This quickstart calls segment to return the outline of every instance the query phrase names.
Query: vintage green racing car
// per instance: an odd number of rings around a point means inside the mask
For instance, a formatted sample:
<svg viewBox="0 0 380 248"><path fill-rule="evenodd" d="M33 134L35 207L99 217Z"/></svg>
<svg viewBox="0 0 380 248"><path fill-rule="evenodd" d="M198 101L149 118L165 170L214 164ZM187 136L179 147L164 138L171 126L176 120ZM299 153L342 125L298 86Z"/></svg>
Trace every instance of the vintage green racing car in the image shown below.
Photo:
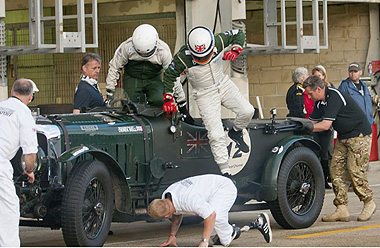
<svg viewBox="0 0 380 248"><path fill-rule="evenodd" d="M20 150L13 160L15 186L20 202L21 225L49 227L53 229L62 228L63 236L67 246L102 246L105 242L112 222L130 222L147 219L146 208L153 199L160 197L165 188L174 182L190 176L209 173L220 174L219 168L214 161L208 142L207 132L198 118L195 125L190 125L182 121L179 113L170 117L163 114L162 110L124 101L123 107L99 108L80 114L55 114L39 115L37 119L39 151L34 169L36 181L31 185L22 173L24 165ZM311 226L319 216L324 200L324 182L322 169L317 154L320 148L310 135L310 120L294 118L275 118L275 108L270 119L253 119L244 133L244 139L250 148L248 153L241 152L233 141L227 135L230 167L238 189L238 197L231 211L249 211L269 208L276 222L284 228L305 228ZM232 121L227 119L223 121L227 131L232 125ZM189 222L203 220L188 218Z"/></svg>

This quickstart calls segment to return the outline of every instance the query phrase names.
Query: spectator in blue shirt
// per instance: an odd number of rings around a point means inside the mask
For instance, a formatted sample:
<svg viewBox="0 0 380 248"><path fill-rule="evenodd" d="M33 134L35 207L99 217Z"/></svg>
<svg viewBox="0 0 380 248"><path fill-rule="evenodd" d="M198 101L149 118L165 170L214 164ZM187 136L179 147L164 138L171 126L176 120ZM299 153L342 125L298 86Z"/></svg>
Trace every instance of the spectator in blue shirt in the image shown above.
<svg viewBox="0 0 380 248"><path fill-rule="evenodd" d="M354 62L349 65L348 71L350 76L345 80L343 80L338 89L340 91L349 93L350 95L364 112L365 113L370 124L374 124L371 95L366 85L363 81L359 79L362 74L362 70L358 62Z"/></svg>

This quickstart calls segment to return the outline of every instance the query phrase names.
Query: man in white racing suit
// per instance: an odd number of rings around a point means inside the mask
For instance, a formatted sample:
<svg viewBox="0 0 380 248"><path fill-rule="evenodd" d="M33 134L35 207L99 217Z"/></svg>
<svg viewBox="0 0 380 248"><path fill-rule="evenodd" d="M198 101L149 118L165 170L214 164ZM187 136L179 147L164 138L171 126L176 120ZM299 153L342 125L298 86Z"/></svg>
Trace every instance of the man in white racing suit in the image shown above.
<svg viewBox="0 0 380 248"><path fill-rule="evenodd" d="M114 98L115 88L119 79L121 70L124 68L123 83L124 90L129 98L133 101L139 101L138 98L145 94L147 98L148 105L162 107L163 103L162 94L163 94L162 71L168 68L172 60L172 55L169 46L159 38L156 29L152 26L148 24L142 24L135 29L132 37L120 44L115 53L113 58L109 63L109 68L106 80L107 97L106 104L110 103ZM174 96L180 112L185 115L184 120L192 125L194 122L186 108L186 99L180 82L178 77L174 87Z"/></svg>
<svg viewBox="0 0 380 248"><path fill-rule="evenodd" d="M0 194L0 247L16 247L20 246L19 231L19 219L20 215L19 208L19 201L13 181L13 168L10 162L21 146L24 155L24 159L26 167L24 172L28 177L28 182L33 184L34 180L33 169L36 157L37 149L37 140L35 123L30 110L27 106L33 99L34 93L38 91L33 82L27 79L19 79L15 81L11 91L11 97L4 101L0 102Z"/></svg>
<svg viewBox="0 0 380 248"><path fill-rule="evenodd" d="M226 145L226 138L221 118L221 105L233 111L236 115L233 128L228 133L229 137L235 141L242 152L249 152L249 148L243 139L242 130L246 128L254 114L254 108L249 102L240 92L238 88L227 75L223 73L222 59L233 61L241 53L245 38L245 34L240 30L231 30L214 36L207 27L199 26L194 28L189 32L188 37L187 45L182 46L180 50L174 55L173 60L164 74L164 111L169 113L176 112L176 107L174 104L173 93L172 89L177 77L184 71L189 82L193 88L192 94L198 106L199 112L207 130L212 153L223 175L231 178L230 169L228 163L228 153ZM232 45L230 52L224 53L224 49L231 45Z"/></svg>

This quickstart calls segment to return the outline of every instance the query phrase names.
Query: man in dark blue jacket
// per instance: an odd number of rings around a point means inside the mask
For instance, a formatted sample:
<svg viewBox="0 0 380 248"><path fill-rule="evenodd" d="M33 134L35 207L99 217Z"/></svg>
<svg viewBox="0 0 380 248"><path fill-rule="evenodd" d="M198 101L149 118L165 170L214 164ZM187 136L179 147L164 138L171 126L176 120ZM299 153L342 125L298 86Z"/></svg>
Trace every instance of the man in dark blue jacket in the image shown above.
<svg viewBox="0 0 380 248"><path fill-rule="evenodd" d="M79 114L82 108L93 108L97 107L104 106L104 100L99 88L98 83L98 78L101 66L101 58L98 54L92 53L87 53L82 59L82 65L81 67L82 71L81 80L76 89L74 96L73 114Z"/></svg>
<svg viewBox="0 0 380 248"><path fill-rule="evenodd" d="M370 93L366 85L363 81L359 79L362 74L362 70L359 63L354 62L350 64L348 69L349 73L349 77L345 80L343 80L338 89L340 91L349 93L350 95L364 112L366 115L368 120L371 125L374 123L372 107L372 102Z"/></svg>

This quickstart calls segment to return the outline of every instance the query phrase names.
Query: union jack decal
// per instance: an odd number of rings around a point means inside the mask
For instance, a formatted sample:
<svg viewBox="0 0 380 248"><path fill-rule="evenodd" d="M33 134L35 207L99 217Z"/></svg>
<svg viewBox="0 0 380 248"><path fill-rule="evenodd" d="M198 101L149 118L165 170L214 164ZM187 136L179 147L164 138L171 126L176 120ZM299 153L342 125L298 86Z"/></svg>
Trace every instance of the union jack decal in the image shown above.
<svg viewBox="0 0 380 248"><path fill-rule="evenodd" d="M206 49L205 44L201 44L203 45L195 45L195 50L198 52L202 52Z"/></svg>
<svg viewBox="0 0 380 248"><path fill-rule="evenodd" d="M207 132L202 135L202 137L199 131L196 131L195 136L195 137L191 134L188 131L187 134L189 138L188 140L187 138L187 147L189 147L189 148L186 153L189 153L194 150L195 153L200 153L200 151L201 149L207 152L208 152L207 148L206 147L209 143L209 141L206 136L207 136Z"/></svg>

